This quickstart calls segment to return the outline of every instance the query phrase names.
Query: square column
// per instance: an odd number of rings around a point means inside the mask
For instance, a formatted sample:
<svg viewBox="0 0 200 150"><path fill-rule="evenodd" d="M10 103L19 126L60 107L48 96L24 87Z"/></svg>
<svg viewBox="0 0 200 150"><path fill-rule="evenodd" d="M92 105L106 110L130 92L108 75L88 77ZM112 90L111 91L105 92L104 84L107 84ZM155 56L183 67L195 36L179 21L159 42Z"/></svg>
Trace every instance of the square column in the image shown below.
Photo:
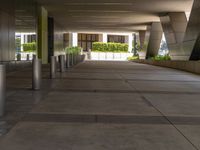
<svg viewBox="0 0 200 150"><path fill-rule="evenodd" d="M159 55L158 54L160 47L161 42L163 33L162 27L160 22L153 22L151 26L150 32L149 43L147 49L147 58L157 56L155 55Z"/></svg>
<svg viewBox="0 0 200 150"><path fill-rule="evenodd" d="M137 39L139 39L140 47L141 51L139 51L140 60L141 59L146 59L147 55L147 50L149 42L150 36L151 26L148 26L146 31L144 30L139 31L139 38L137 38L136 39L137 42ZM135 36L137 37L137 35Z"/></svg>
<svg viewBox="0 0 200 150"><path fill-rule="evenodd" d="M38 36L37 41L38 45L37 43L38 48L37 46L38 58L40 58L42 60L42 64L47 64L48 62L48 14L47 10L43 7L39 7L38 10Z"/></svg>
<svg viewBox="0 0 200 150"><path fill-rule="evenodd" d="M25 43L24 34L22 34L20 35L21 39L21 51L23 51L23 44Z"/></svg>
<svg viewBox="0 0 200 150"><path fill-rule="evenodd" d="M108 42L108 34L107 33L103 33L103 42L106 43Z"/></svg>
<svg viewBox="0 0 200 150"><path fill-rule="evenodd" d="M129 48L129 52L132 52L133 46L133 36L131 32L128 36L128 42Z"/></svg>
<svg viewBox="0 0 200 150"><path fill-rule="evenodd" d="M76 32L72 33L69 33L69 47L74 47L78 46L78 33L74 33Z"/></svg>

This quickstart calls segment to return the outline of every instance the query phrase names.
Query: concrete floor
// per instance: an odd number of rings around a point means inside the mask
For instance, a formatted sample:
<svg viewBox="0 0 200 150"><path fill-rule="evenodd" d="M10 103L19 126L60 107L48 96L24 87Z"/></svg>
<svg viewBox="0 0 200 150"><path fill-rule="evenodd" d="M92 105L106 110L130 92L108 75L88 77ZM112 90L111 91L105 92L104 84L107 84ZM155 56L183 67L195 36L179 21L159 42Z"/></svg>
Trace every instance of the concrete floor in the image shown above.
<svg viewBox="0 0 200 150"><path fill-rule="evenodd" d="M7 76L7 91L6 116L0 122L0 150L106 150L200 150L200 76L193 74L176 70L128 62L109 62L87 61L69 70L62 74L58 73L56 79L50 81L48 67L43 67L43 83L41 91L31 91L31 75L30 68L25 68L20 71L9 73Z"/></svg>

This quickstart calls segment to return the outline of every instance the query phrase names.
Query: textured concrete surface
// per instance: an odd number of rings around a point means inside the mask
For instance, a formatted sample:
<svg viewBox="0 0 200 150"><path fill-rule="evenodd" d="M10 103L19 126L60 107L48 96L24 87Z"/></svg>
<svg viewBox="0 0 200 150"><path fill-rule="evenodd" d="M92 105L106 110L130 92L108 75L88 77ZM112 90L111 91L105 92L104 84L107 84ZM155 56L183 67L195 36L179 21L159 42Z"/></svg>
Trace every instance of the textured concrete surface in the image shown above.
<svg viewBox="0 0 200 150"><path fill-rule="evenodd" d="M31 91L31 80L30 67L19 71L7 74L7 90L6 115L0 121L0 149L3 150L64 150L68 149L77 150L106 150L131 150L135 149L140 150L196 150L200 149L200 131L200 111L199 107L200 85L200 76L181 71L153 66L128 62L109 62L87 61L72 68L61 74L57 73L56 79L50 81L48 65L43 67L43 82L41 91Z"/></svg>

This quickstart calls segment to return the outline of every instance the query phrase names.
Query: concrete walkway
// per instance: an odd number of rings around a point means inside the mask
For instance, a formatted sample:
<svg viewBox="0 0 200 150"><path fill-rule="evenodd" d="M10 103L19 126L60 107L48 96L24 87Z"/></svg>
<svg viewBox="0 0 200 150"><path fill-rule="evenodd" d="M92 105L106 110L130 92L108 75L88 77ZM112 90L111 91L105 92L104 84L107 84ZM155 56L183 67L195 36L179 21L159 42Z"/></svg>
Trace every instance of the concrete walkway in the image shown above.
<svg viewBox="0 0 200 150"><path fill-rule="evenodd" d="M2 128L7 129L8 133L0 137L0 150L200 150L200 76L180 71L164 68L128 62L109 62L87 61L62 74L57 73L57 78L53 80L48 79L49 75L48 67L43 69L43 86L41 91L31 91L31 70L27 68L20 72L16 72L8 74L7 81L8 85L7 100L7 111L6 116L2 119L7 121L1 124Z"/></svg>

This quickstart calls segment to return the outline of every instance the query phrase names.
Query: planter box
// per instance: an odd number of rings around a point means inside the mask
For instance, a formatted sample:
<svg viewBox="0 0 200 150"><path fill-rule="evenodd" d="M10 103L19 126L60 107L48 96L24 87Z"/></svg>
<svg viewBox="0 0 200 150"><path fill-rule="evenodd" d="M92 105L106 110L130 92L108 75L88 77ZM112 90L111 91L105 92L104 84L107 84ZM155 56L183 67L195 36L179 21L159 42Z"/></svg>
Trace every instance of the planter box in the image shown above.
<svg viewBox="0 0 200 150"><path fill-rule="evenodd" d="M119 53L105 52L91 52L91 60L111 60L122 61L126 61L128 57L133 56L133 54L131 53Z"/></svg>
<svg viewBox="0 0 200 150"><path fill-rule="evenodd" d="M139 53L138 51L139 59L146 59L146 52L142 51L140 51Z"/></svg>

